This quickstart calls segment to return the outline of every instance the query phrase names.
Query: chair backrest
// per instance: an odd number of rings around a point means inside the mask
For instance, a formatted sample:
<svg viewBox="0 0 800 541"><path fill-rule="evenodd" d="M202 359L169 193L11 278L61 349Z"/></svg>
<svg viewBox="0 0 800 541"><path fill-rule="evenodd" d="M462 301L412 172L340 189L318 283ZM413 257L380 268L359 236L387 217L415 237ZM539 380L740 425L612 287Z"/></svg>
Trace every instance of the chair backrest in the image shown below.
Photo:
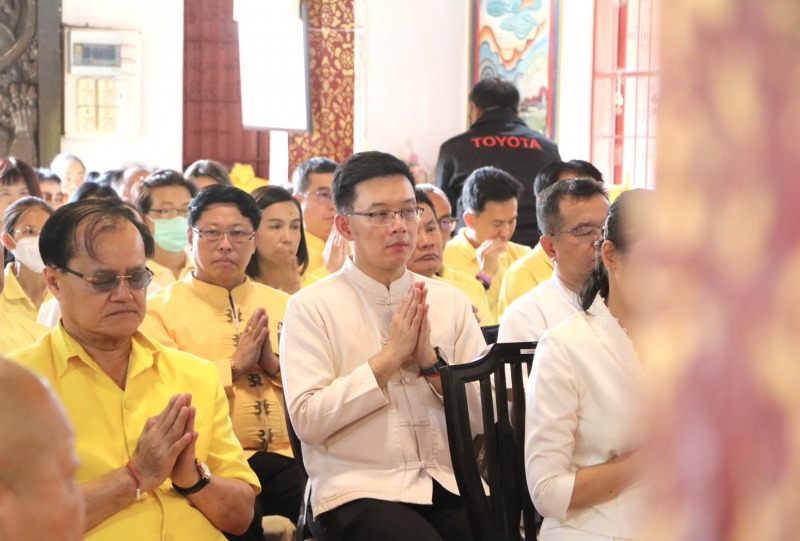
<svg viewBox="0 0 800 541"><path fill-rule="evenodd" d="M524 453L525 398L524 389L523 364L530 370L537 342L494 344L486 353L471 363L449 366L441 371L446 419L450 452L459 489L476 539L483 541L521 541L520 526L522 521L528 540L536 539L537 516L525 481ZM487 482L490 488L490 497L486 496L482 483L470 428L467 395L467 385L479 385L486 446ZM516 422L512 425L507 398L509 389L513 398L513 416ZM510 373L510 382L505 371L508 365Z"/></svg>
<svg viewBox="0 0 800 541"><path fill-rule="evenodd" d="M498 324L496 325L482 326L481 329L486 343L490 345L496 343L498 338L499 329L500 325Z"/></svg>

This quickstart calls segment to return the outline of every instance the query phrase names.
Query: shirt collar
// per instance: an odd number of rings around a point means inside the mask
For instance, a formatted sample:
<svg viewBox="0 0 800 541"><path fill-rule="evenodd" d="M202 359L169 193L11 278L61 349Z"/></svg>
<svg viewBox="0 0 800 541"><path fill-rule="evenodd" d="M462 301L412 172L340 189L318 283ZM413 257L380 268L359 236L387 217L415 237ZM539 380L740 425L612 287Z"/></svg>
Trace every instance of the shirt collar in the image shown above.
<svg viewBox="0 0 800 541"><path fill-rule="evenodd" d="M100 367L88 354L80 343L64 329L63 324L60 319L51 334L51 343L54 359L54 365L56 377L62 377L73 363L82 363L91 369L100 373L104 373ZM129 359L127 378L133 377L151 367L158 368L159 349L152 341L137 331L132 337L131 351Z"/></svg>
<svg viewBox="0 0 800 541"><path fill-rule="evenodd" d="M5 285L3 289L3 296L10 300L27 300L28 298L17 278L14 272L15 263L11 261L5 268Z"/></svg>
<svg viewBox="0 0 800 541"><path fill-rule="evenodd" d="M352 283L376 297L376 300L393 303L400 300L407 292L413 281L412 273L405 268L403 274L396 280L390 283L388 287L367 275L355 265L351 258L347 258L343 267L343 273Z"/></svg>

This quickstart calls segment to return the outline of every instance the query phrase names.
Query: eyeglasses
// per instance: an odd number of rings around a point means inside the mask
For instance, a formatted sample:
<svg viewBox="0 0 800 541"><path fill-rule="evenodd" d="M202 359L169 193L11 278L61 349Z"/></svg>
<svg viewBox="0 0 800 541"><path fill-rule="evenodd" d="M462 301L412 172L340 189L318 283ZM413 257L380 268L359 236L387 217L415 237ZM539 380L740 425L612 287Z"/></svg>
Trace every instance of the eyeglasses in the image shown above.
<svg viewBox="0 0 800 541"><path fill-rule="evenodd" d="M67 200L68 194L62 192L58 192L54 194L47 192L42 192L42 196L45 201L49 203L53 203L54 202L60 204Z"/></svg>
<svg viewBox="0 0 800 541"><path fill-rule="evenodd" d="M324 188L320 188L314 192L302 192L301 194L305 196L313 195L318 202L325 204L330 203L333 199L332 192L328 189Z"/></svg>
<svg viewBox="0 0 800 541"><path fill-rule="evenodd" d="M25 228L19 229L14 230L14 235L22 237L35 237L40 235L40 229L34 226L26 226Z"/></svg>
<svg viewBox="0 0 800 541"><path fill-rule="evenodd" d="M440 227L443 231L452 232L456 229L457 223L456 218L450 217L440 218L439 223Z"/></svg>
<svg viewBox="0 0 800 541"><path fill-rule="evenodd" d="M377 211L368 213L358 212L350 212L345 214L352 216L368 216L375 225L383 226L387 226L394 222L398 214L405 223L418 223L423 212L423 208L408 208L396 211L392 210Z"/></svg>
<svg viewBox="0 0 800 541"><path fill-rule="evenodd" d="M165 219L170 219L174 218L178 216L183 217L188 217L189 209L176 209L172 208L158 209L152 208L148 214L153 213L159 218Z"/></svg>
<svg viewBox="0 0 800 541"><path fill-rule="evenodd" d="M91 276L87 276L71 269L64 267L55 266L56 269L76 276L91 284L95 291L103 293L112 291L118 288L120 280L124 280L129 288L137 290L146 288L152 281L154 274L149 268L146 268L132 271L125 275L117 275L113 272L109 271L101 271L96 273Z"/></svg>
<svg viewBox="0 0 800 541"><path fill-rule="evenodd" d="M220 242L226 234L232 243L241 244L253 239L255 235L255 231L229 230L203 229L191 228L200 238L210 242Z"/></svg>
<svg viewBox="0 0 800 541"><path fill-rule="evenodd" d="M568 233L581 240L588 239L596 239L600 237L604 227L586 224L585 224L577 227L550 235L550 237L555 237L563 234Z"/></svg>

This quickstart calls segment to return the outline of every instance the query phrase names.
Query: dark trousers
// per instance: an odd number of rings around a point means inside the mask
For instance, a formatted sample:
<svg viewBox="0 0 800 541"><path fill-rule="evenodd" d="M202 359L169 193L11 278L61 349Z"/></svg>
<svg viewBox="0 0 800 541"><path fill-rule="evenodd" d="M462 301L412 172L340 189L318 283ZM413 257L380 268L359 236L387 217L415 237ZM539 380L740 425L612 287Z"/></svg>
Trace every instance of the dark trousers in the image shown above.
<svg viewBox="0 0 800 541"><path fill-rule="evenodd" d="M298 471L294 460L274 453L266 452L257 452L248 461L251 468L256 474L262 487L261 493L256 497L254 519L246 533L240 536L225 533L226 538L232 541L263 541L264 537L261 521L264 516L275 515L282 515L296 524L303 495Z"/></svg>
<svg viewBox="0 0 800 541"><path fill-rule="evenodd" d="M449 492L434 481L432 505L418 505L372 499L361 499L353 501L319 515L319 522L325 528L327 541L407 541L412 539L416 541L470 541L474 538L460 497Z"/></svg>

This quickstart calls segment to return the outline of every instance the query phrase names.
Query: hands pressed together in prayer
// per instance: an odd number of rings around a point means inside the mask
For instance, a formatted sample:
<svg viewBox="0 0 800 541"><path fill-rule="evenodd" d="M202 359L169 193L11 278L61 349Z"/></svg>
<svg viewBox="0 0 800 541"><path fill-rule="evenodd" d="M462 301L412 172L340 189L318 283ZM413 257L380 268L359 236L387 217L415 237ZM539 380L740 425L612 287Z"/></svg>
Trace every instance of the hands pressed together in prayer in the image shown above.
<svg viewBox="0 0 800 541"><path fill-rule="evenodd" d="M257 368L261 368L268 376L275 376L279 371L279 357L274 354L268 325L269 319L265 309L259 307L248 320L245 328L240 335L236 349L231 359L234 370L234 376L247 374Z"/></svg>
<svg viewBox="0 0 800 541"><path fill-rule="evenodd" d="M195 445L198 435L194 428L196 410L191 404L192 394L173 395L164 410L158 415L147 420L130 463L139 478L142 492L155 490L169 477L176 486L191 487L200 479L195 464Z"/></svg>
<svg viewBox="0 0 800 541"><path fill-rule="evenodd" d="M384 387L393 374L402 367L408 367L415 364L419 368L426 368L434 365L437 361L435 352L430 341L430 325L428 316L429 306L426 302L428 291L423 281L412 284L397 313L393 315L389 328L387 342L382 351L370 359L369 363L380 387Z"/></svg>

